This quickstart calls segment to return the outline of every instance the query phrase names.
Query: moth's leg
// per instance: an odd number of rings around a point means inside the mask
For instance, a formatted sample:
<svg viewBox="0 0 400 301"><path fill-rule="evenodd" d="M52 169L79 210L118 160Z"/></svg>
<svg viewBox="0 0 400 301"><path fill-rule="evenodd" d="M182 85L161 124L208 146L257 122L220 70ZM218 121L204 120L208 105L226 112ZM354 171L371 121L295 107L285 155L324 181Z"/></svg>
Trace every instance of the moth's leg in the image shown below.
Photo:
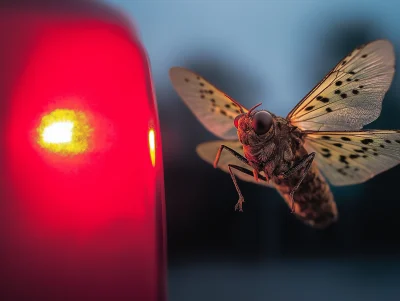
<svg viewBox="0 0 400 301"><path fill-rule="evenodd" d="M253 175L256 182L260 181L259 180L258 173L256 169L253 169Z"/></svg>
<svg viewBox="0 0 400 301"><path fill-rule="evenodd" d="M255 176L253 175L257 172L255 171L250 171L250 170L240 166L232 164L227 165L238 170L250 176ZM258 173L257 174L257 178L261 179L262 180L267 181L266 177Z"/></svg>
<svg viewBox="0 0 400 301"><path fill-rule="evenodd" d="M235 206L235 210L243 211L242 208L242 204L244 201L244 199L236 180L236 178L232 170L232 168L236 169L255 178L257 182L259 178L266 181L268 180L263 176L258 174L258 173L255 169L253 172L243 167L231 164L228 164L229 172L230 174L236 189L239 196L239 200ZM222 152L225 148L228 151L238 159L244 163L248 165L249 165L249 163L247 159L240 154L234 150L224 145L221 145L217 153L214 163L214 168L217 168L218 163Z"/></svg>
<svg viewBox="0 0 400 301"><path fill-rule="evenodd" d="M231 164L228 164L230 174L236 189L239 196L239 199L236 205L235 206L235 210L243 211L242 208L242 204L244 201L244 199L236 180L236 178L232 170L233 168L242 172L248 175L253 176L254 173L251 171L243 167ZM257 177L263 180L267 180L266 179L264 176L260 175L257 172Z"/></svg>
<svg viewBox="0 0 400 301"><path fill-rule="evenodd" d="M214 163L214 168L216 168L218 163L223 149L225 149L235 156L238 159L244 163L248 165L250 165L247 159L240 154L234 150L224 145L221 145L217 153ZM258 170L254 169L253 172L254 179L258 182Z"/></svg>
<svg viewBox="0 0 400 301"><path fill-rule="evenodd" d="M282 177L286 179L288 178L294 173L304 168L299 181L298 182L294 187L290 193L291 203L291 209L293 214L294 212L294 194L295 192L299 187L307 174L310 168L312 163L315 156L315 152L313 152L308 155L302 158L302 160L296 165L284 173L280 175Z"/></svg>
<svg viewBox="0 0 400 301"><path fill-rule="evenodd" d="M214 168L216 168L222 152L223 150L224 149L225 149L235 156L238 159L244 163L248 165L249 165L249 163L247 159L240 154L234 150L224 145L221 145L217 153L214 163Z"/></svg>

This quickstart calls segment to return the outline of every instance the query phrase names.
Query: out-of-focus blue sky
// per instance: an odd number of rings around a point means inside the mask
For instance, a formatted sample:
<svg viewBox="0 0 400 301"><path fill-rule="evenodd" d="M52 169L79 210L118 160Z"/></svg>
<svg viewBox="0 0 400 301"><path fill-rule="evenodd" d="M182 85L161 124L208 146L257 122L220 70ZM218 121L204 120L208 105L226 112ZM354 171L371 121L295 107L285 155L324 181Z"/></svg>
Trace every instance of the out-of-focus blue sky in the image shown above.
<svg viewBox="0 0 400 301"><path fill-rule="evenodd" d="M254 104L268 99L268 109L278 114L285 115L316 83L309 73L315 74L315 68L326 59L320 50L326 48L330 32L327 28L361 24L366 19L373 21L376 38L387 38L397 43L400 23L398 6L395 1L298 1L204 0L180 1L168 0L160 1L144 0L140 1L118 0L106 0L120 9L136 23L151 61L154 80L157 87L169 85L168 70L172 65L183 65L193 52L209 54L227 66L231 65L233 70L247 69L264 82L268 91L259 90L255 99L239 99L244 103ZM325 68L320 71L321 78L329 70ZM158 102L168 101L158 95ZM336 63L335 59L331 59L331 68Z"/></svg>

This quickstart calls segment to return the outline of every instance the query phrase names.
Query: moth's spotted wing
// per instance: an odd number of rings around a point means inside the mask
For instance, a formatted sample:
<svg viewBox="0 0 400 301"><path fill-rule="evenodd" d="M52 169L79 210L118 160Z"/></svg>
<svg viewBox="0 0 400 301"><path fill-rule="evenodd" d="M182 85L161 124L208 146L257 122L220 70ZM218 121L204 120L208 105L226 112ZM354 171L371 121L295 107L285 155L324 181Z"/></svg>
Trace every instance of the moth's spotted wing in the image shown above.
<svg viewBox="0 0 400 301"><path fill-rule="evenodd" d="M243 156L243 149L242 145L239 140L233 141L224 141L221 140L217 141L206 142L201 144L197 146L196 151L200 157L208 163L213 164L217 153L220 146L223 144L231 148L236 151ZM229 173L228 164L232 164L240 166L249 169L249 166L245 164L227 151L222 151L218 164L218 168L219 168L225 172ZM260 179L257 183L252 175L248 175L241 172L235 169L232 169L235 175L238 178L244 181L250 182L258 184L265 186L274 187L272 183L268 183ZM259 173L263 176L265 176L263 172Z"/></svg>
<svg viewBox="0 0 400 301"><path fill-rule="evenodd" d="M318 166L331 183L338 186L355 184L364 182L378 174L391 168L400 163L400 132L388 130L374 130L370 131L346 132L311 132L306 134L304 145L308 152L316 152L316 161Z"/></svg>
<svg viewBox="0 0 400 301"><path fill-rule="evenodd" d="M237 139L237 130L234 126L234 119L240 112L240 106L246 112L248 111L240 105L207 81L201 76L187 69L179 67L172 67L169 72L170 78L173 86L179 95L192 112L203 125L211 132L215 135L223 139Z"/></svg>
<svg viewBox="0 0 400 301"><path fill-rule="evenodd" d="M314 89L309 92L289 114L287 118L291 123L303 130L324 131L358 130L373 121L380 115L383 97L389 88L394 74L395 57L392 44L385 40L377 40L356 49L338 63Z"/></svg>

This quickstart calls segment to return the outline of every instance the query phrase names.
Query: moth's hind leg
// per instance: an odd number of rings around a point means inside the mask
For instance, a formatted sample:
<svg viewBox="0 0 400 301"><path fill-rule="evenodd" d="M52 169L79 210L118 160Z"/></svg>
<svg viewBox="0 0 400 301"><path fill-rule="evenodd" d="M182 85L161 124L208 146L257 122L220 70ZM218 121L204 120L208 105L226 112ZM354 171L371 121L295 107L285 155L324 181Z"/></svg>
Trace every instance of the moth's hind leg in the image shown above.
<svg viewBox="0 0 400 301"><path fill-rule="evenodd" d="M293 188L290 193L291 203L291 209L293 214L294 212L294 194L301 184L308 172L315 156L315 151L304 157L302 159L299 163L284 173L279 176L286 179L288 178L294 173L298 171L302 170L302 173L299 180Z"/></svg>

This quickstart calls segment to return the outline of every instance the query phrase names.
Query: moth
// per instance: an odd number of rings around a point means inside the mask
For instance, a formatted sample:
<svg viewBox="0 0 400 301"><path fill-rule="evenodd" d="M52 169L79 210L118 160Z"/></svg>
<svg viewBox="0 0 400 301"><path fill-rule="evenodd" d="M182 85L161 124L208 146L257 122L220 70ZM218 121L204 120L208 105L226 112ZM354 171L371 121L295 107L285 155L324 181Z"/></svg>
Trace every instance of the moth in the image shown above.
<svg viewBox="0 0 400 301"><path fill-rule="evenodd" d="M395 57L392 44L386 40L377 40L358 47L340 61L291 111L286 118L280 117L267 110L261 110L258 104L248 109L210 83L200 75L181 67L172 67L169 72L171 82L177 93L199 121L212 133L223 140L207 142L197 146L196 151L202 159L230 174L239 197L235 210L242 210L244 199L236 178L277 189L294 214L305 223L313 227L323 229L338 220L338 210L328 182L335 186L351 185L361 183L397 165L400 161L400 130L363 130L362 128L379 117L383 99L391 84L394 75Z"/></svg>

